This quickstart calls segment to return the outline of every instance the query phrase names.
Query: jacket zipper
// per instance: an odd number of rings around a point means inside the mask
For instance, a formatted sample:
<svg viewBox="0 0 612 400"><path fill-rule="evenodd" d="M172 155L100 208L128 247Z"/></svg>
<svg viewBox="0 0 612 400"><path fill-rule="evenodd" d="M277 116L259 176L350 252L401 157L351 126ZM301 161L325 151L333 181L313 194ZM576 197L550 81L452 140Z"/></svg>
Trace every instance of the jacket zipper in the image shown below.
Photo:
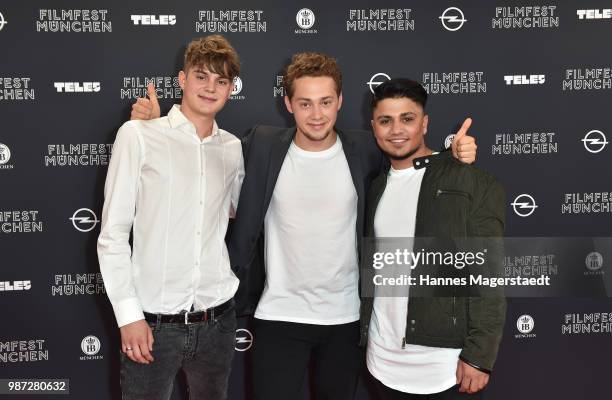
<svg viewBox="0 0 612 400"><path fill-rule="evenodd" d="M469 199L470 197L470 195L468 193L460 191L454 190L437 189L436 193L436 197L441 197L439 196L444 194L451 195L459 195L465 197Z"/></svg>
<svg viewBox="0 0 612 400"><path fill-rule="evenodd" d="M453 304L452 315L453 323L456 327L456 297L453 297Z"/></svg>

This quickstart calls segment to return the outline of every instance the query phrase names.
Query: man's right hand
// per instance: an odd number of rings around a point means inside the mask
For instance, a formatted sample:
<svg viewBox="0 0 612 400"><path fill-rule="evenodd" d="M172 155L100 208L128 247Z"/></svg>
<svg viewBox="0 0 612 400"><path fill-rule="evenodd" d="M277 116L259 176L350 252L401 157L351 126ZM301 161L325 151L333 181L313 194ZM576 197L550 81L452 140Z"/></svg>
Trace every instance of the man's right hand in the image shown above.
<svg viewBox="0 0 612 400"><path fill-rule="evenodd" d="M152 82L147 85L147 90L149 98L138 98L136 102L132 105L131 120L147 120L161 117L160 116L160 108L157 97L155 89Z"/></svg>
<svg viewBox="0 0 612 400"><path fill-rule="evenodd" d="M120 327L122 350L132 361L143 364L149 364L154 361L152 354L154 340L151 329L145 320L139 320Z"/></svg>

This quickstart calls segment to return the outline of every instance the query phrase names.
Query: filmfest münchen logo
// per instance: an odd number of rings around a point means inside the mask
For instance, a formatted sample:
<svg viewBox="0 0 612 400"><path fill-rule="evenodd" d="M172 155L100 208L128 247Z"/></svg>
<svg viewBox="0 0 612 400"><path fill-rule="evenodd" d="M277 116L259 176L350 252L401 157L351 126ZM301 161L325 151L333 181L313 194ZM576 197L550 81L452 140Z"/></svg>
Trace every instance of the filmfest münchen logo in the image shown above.
<svg viewBox="0 0 612 400"><path fill-rule="evenodd" d="M591 153L599 153L605 148L608 143L607 139L605 135L602 131L596 130L592 130L586 134L583 139L581 139L586 150Z"/></svg>
<svg viewBox="0 0 612 400"><path fill-rule="evenodd" d="M5 19L2 13L0 13L0 31L2 31L2 30L7 23L8 23Z"/></svg>
<svg viewBox="0 0 612 400"><path fill-rule="evenodd" d="M465 22L467 22L461 9L454 7L448 7L442 14L439 18L441 21L444 28L449 31L456 31L462 28Z"/></svg>
<svg viewBox="0 0 612 400"><path fill-rule="evenodd" d="M375 73L366 84L368 85L369 89L372 93L374 93L374 89L386 81L391 80L390 76L385 73Z"/></svg>
<svg viewBox="0 0 612 400"><path fill-rule="evenodd" d="M515 213L521 217L527 217L531 215L535 210L538 206L536 204L534 199L531 195L527 194L521 194L515 198L515 199L511 204Z"/></svg>
<svg viewBox="0 0 612 400"><path fill-rule="evenodd" d="M42 32L55 33L59 32L76 33L112 33L112 22L109 18L108 14L108 10L102 9L98 10L80 9L40 9L38 13L38 19L36 22L36 32Z"/></svg>
<svg viewBox="0 0 612 400"><path fill-rule="evenodd" d="M244 352L248 350L252 347L253 341L254 339L252 333L246 329L241 328L236 330L235 350L240 352Z"/></svg>
<svg viewBox="0 0 612 400"><path fill-rule="evenodd" d="M81 208L74 212L73 217L69 218L72 222L74 228L81 232L88 232L93 230L100 221L97 218L96 214L91 210L87 208Z"/></svg>

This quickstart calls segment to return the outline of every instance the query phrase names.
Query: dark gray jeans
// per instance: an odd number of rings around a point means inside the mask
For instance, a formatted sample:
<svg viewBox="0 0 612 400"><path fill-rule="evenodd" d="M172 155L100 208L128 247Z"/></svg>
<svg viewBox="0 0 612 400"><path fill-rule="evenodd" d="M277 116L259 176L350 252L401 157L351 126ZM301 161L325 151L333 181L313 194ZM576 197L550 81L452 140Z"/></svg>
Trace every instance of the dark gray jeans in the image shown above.
<svg viewBox="0 0 612 400"><path fill-rule="evenodd" d="M150 323L154 338L153 352L154 362L148 365L135 363L122 353L121 358L121 384L123 400L166 400L170 399L176 374L182 369L186 376L191 400L227 400L228 384L235 343L236 319L235 311L233 308L213 320L191 324Z"/></svg>

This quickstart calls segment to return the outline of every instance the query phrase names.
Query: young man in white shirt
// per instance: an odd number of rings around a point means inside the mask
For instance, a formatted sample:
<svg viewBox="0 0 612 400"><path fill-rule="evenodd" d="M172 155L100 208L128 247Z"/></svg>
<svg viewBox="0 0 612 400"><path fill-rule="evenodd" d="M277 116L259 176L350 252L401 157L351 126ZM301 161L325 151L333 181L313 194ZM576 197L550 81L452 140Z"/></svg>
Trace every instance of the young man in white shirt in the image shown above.
<svg viewBox="0 0 612 400"><path fill-rule="evenodd" d="M366 213L366 236L381 238L403 238L409 246L414 238L498 238L503 236L505 203L503 189L492 176L473 166L459 163L447 154L434 154L425 142L428 120L425 110L427 93L419 83L408 79L393 79L378 86L374 91L372 124L376 141L390 161L390 169L374 180L370 188ZM362 287L363 293L376 293L375 299L364 297L362 303L362 334L367 336L367 368L377 381L381 400L448 400L481 398L481 390L487 385L501 338L505 317L505 300L499 295L488 297L452 297L458 293L451 289L444 292L446 297L413 296L414 287ZM497 259L491 256L485 267L495 275ZM424 273L437 273L430 265L416 267L428 269ZM363 285L373 285L372 280L362 277ZM390 275L394 277L410 269L406 268Z"/></svg>
<svg viewBox="0 0 612 400"><path fill-rule="evenodd" d="M99 261L108 295L113 307L121 335L121 387L124 400L169 400L177 371L182 369L186 375L191 398L226 399L231 362L233 357L236 323L233 297L239 282L231 270L226 246L224 241L231 206L236 207L244 170L240 139L216 126L215 117L228 99L240 67L237 53L221 35L211 35L191 42L185 52L184 69L178 76L183 95L181 104L174 106L166 117L147 121L129 121L119 129L107 175L101 233L98 242ZM133 228L133 250L128 241Z"/></svg>

